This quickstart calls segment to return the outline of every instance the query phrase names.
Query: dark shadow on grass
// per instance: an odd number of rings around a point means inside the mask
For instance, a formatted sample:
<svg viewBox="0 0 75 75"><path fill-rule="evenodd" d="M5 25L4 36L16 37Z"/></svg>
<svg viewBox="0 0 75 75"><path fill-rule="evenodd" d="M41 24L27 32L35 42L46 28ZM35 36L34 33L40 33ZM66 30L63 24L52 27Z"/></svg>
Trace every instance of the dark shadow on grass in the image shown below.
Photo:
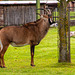
<svg viewBox="0 0 75 75"><path fill-rule="evenodd" d="M75 38L75 36L71 36L73 37L69 37L71 38Z"/></svg>
<svg viewBox="0 0 75 75"><path fill-rule="evenodd" d="M51 68L60 68L71 67L75 67L75 64L73 63L58 63L51 65Z"/></svg>

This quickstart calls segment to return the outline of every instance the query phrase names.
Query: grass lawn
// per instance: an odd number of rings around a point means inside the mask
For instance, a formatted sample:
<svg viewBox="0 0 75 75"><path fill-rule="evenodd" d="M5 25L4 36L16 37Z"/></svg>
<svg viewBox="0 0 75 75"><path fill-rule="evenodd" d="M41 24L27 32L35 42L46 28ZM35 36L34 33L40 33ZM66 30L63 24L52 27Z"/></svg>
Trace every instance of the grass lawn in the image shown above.
<svg viewBox="0 0 75 75"><path fill-rule="evenodd" d="M35 54L34 58L36 67L35 65L35 67L31 67L30 64L30 46L20 47L13 47L10 45L5 55L5 59L6 67L8 68L0 68L0 75L75 75L75 38L73 37L71 37L71 63L58 63L58 55L57 40L57 28L50 28L50 29L47 35L46 36L41 42L38 46L36 46L35 50ZM71 26L71 31L74 31L75 30L75 26L73 26L72 28Z"/></svg>

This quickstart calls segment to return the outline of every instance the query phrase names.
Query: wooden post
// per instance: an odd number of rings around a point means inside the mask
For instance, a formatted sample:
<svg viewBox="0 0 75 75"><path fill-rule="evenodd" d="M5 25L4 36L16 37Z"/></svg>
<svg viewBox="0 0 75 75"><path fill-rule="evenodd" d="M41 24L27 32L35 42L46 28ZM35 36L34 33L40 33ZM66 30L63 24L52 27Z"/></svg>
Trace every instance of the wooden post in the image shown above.
<svg viewBox="0 0 75 75"><path fill-rule="evenodd" d="M71 62L70 57L70 33L69 24L68 17L67 4L66 0L60 0L60 2L58 6L59 10L59 19L58 26L59 40L59 60L57 61L62 62Z"/></svg>
<svg viewBox="0 0 75 75"><path fill-rule="evenodd" d="M36 0L36 9L40 8L40 0ZM40 18L40 16L36 14L36 20ZM35 10L37 11L35 12L40 14L40 10Z"/></svg>

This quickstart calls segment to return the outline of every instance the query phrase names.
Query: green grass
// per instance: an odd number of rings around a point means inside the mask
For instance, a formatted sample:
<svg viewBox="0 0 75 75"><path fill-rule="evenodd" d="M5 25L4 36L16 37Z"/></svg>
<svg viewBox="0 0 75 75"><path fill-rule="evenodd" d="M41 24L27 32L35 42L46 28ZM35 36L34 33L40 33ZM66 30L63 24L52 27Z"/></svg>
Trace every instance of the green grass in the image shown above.
<svg viewBox="0 0 75 75"><path fill-rule="evenodd" d="M41 42L38 46L36 46L35 50L35 54L34 58L36 67L35 65L35 67L31 67L30 64L30 46L20 47L13 47L10 45L5 55L5 59L6 67L8 68L0 68L0 75L75 75L75 38L71 38L71 63L58 63L58 55L57 40L57 28L50 28L50 29L47 35L46 36ZM75 29L75 27L71 27L71 31L74 31Z"/></svg>
<svg viewBox="0 0 75 75"><path fill-rule="evenodd" d="M75 16L75 12L70 12L70 16ZM75 20L75 17L71 18L69 19L71 20Z"/></svg>

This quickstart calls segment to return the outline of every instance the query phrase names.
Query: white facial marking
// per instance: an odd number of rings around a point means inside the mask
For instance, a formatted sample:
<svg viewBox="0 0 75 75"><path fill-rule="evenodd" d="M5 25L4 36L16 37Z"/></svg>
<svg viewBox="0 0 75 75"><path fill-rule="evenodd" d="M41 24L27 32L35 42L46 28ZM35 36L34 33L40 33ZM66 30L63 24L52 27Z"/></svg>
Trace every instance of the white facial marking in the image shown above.
<svg viewBox="0 0 75 75"><path fill-rule="evenodd" d="M0 44L1 49L2 51L3 47L1 40L0 39Z"/></svg>
<svg viewBox="0 0 75 75"><path fill-rule="evenodd" d="M50 21L52 24L52 19L50 17Z"/></svg>

